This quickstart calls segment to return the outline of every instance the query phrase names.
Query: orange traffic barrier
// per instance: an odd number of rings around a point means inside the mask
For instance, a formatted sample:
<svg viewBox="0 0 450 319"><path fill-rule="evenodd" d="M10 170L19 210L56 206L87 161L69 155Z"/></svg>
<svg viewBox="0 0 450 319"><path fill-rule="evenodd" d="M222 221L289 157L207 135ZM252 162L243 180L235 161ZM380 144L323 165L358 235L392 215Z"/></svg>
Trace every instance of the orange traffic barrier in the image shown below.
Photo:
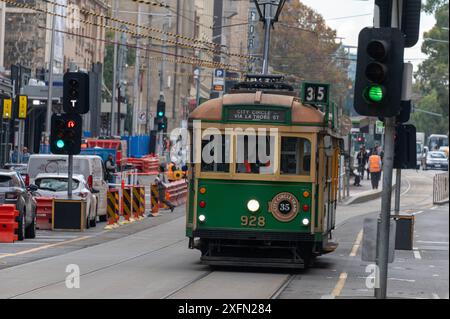
<svg viewBox="0 0 450 319"><path fill-rule="evenodd" d="M40 230L52 230L52 210L53 200L52 198L44 197L36 197L36 204L37 202L36 209L36 228Z"/></svg>
<svg viewBox="0 0 450 319"><path fill-rule="evenodd" d="M17 218L18 220L19 213L16 209L15 205L0 205L0 243L12 243L18 240L18 223Z"/></svg>
<svg viewBox="0 0 450 319"><path fill-rule="evenodd" d="M167 190L170 195L170 202L176 206L182 205L182 204L186 203L187 195L187 182L184 180L180 180L178 181L172 182L167 185Z"/></svg>

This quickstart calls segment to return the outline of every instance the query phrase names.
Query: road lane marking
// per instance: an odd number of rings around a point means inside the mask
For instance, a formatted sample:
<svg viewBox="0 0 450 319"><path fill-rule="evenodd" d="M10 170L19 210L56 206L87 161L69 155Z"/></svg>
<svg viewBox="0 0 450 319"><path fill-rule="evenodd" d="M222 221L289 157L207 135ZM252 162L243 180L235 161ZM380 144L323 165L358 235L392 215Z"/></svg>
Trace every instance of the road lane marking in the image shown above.
<svg viewBox="0 0 450 319"><path fill-rule="evenodd" d="M417 248L413 248L413 252L415 259L422 259L420 252Z"/></svg>
<svg viewBox="0 0 450 319"><path fill-rule="evenodd" d="M417 240L419 241L415 241L419 243L434 244L449 245L449 242L432 241L425 241Z"/></svg>
<svg viewBox="0 0 450 319"><path fill-rule="evenodd" d="M407 188L404 192L399 195L402 196L409 192L409 191L411 188L411 184L408 178L404 177L404 180L408 183L408 187Z"/></svg>
<svg viewBox="0 0 450 319"><path fill-rule="evenodd" d="M6 254L1 256L0 255L0 259L22 255L39 251L54 247L60 246L71 243L84 240L93 237L91 236L82 236L84 237L77 238L70 240L58 243L46 245L31 249L15 253Z"/></svg>
<svg viewBox="0 0 450 319"><path fill-rule="evenodd" d="M416 281L413 279L409 279L393 278L387 278L390 280L401 281L405 282L409 282L413 283Z"/></svg>
<svg viewBox="0 0 450 319"><path fill-rule="evenodd" d="M440 299L439 295L435 293L432 293L433 299Z"/></svg>
<svg viewBox="0 0 450 319"><path fill-rule="evenodd" d="M413 215L417 215L422 213L425 211L419 211L412 214Z"/></svg>
<svg viewBox="0 0 450 319"><path fill-rule="evenodd" d="M359 248L360 247L363 236L363 230L361 230L358 234L349 256L351 257L355 257Z"/></svg>
<svg viewBox="0 0 450 319"><path fill-rule="evenodd" d="M432 208L431 206L431 210L433 210L437 209L437 206L433 206Z"/></svg>
<svg viewBox="0 0 450 319"><path fill-rule="evenodd" d="M331 296L336 297L338 297L341 293L343 288L344 288L348 275L346 272L344 272L340 274L339 279L336 285L331 293Z"/></svg>

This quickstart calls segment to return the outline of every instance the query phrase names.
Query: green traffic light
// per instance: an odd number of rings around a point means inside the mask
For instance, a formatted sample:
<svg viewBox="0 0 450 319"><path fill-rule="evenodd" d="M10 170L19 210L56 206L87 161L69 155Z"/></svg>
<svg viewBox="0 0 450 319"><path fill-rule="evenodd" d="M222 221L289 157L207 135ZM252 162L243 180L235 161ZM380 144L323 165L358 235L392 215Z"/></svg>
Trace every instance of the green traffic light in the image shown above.
<svg viewBox="0 0 450 319"><path fill-rule="evenodd" d="M58 140L56 144L58 148L62 149L63 147L64 149L65 144L63 140Z"/></svg>
<svg viewBox="0 0 450 319"><path fill-rule="evenodd" d="M163 117L164 114L161 110L158 114L159 117Z"/></svg>
<svg viewBox="0 0 450 319"><path fill-rule="evenodd" d="M375 85L367 88L367 91L366 91L368 99L372 102L380 102L383 100L384 96L383 88L381 86Z"/></svg>

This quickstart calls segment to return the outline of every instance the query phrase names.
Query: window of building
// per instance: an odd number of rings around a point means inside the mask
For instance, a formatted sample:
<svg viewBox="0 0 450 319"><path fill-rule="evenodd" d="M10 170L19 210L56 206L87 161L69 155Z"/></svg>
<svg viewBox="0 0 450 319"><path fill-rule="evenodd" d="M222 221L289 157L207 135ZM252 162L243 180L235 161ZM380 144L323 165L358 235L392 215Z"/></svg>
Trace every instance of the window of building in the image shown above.
<svg viewBox="0 0 450 319"><path fill-rule="evenodd" d="M291 137L282 137L281 142L281 154L280 175L310 175L311 157L311 142L305 138Z"/></svg>

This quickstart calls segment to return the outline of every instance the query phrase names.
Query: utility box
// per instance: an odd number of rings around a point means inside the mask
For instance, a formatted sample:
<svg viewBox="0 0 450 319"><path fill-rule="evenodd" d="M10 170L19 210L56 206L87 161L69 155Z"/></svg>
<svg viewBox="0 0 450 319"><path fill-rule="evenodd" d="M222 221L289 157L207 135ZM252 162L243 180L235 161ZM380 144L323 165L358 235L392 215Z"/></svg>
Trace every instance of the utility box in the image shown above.
<svg viewBox="0 0 450 319"><path fill-rule="evenodd" d="M414 233L415 215L397 215L393 217L396 222L396 231L395 250L413 250Z"/></svg>
<svg viewBox="0 0 450 319"><path fill-rule="evenodd" d="M85 200L56 199L53 200L52 215L52 230L77 231L83 231L86 227L87 214L86 211L86 204Z"/></svg>
<svg viewBox="0 0 450 319"><path fill-rule="evenodd" d="M376 262L377 258L377 238L379 235L379 220L376 218L365 218L363 228L363 238L361 256L362 261L369 262ZM395 253L396 223L391 218L390 222L389 243L389 248L388 263L394 263Z"/></svg>

